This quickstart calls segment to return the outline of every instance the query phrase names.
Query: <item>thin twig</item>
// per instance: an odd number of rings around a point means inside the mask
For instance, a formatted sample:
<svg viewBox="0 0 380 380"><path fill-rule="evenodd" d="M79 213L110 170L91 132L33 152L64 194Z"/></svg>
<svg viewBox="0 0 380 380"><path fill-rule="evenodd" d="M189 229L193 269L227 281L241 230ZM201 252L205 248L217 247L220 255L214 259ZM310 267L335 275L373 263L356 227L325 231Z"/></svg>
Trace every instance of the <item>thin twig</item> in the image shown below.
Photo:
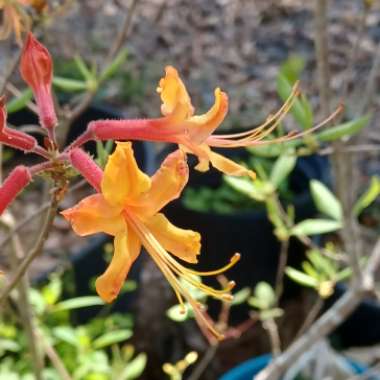
<svg viewBox="0 0 380 380"><path fill-rule="evenodd" d="M380 43L376 50L375 58L370 72L368 78L364 92L363 102L360 105L358 112L358 114L364 114L362 113L367 112L372 103L374 98L374 94L376 87L376 82L377 84L376 78L380 70Z"/></svg>
<svg viewBox="0 0 380 380"><path fill-rule="evenodd" d="M318 316L318 315L322 309L324 303L323 299L318 296L316 301L313 305L308 314L301 327L297 333L295 337L295 339L296 339L303 335L305 332L312 324Z"/></svg>
<svg viewBox="0 0 380 380"><path fill-rule="evenodd" d="M32 360L32 365L36 380L42 380L43 362L39 345L35 332L35 322L31 308L28 291L29 289L28 277L24 274L17 285L18 297L17 307L19 311L21 322L25 331ZM20 261L25 255L24 250L18 235L14 234L12 237L12 248L10 252L10 263L13 270L16 270ZM2 223L7 229L11 229L14 224L14 217L9 213L7 219L2 219Z"/></svg>
<svg viewBox="0 0 380 380"><path fill-rule="evenodd" d="M289 240L287 239L281 241L279 260L276 276L275 288L275 292L277 301L278 303L283 291L283 281L285 268L287 263L288 257Z"/></svg>
<svg viewBox="0 0 380 380"><path fill-rule="evenodd" d="M43 370L43 362L39 342L35 333L35 320L32 311L28 293L29 287L29 283L25 272L21 278L17 285L19 299L17 305L19 309L22 322L28 340L28 344L32 359L32 364L35 374L36 380L43 380L42 372ZM24 257L24 255L20 240L18 235L15 235L12 240L13 244L12 243L13 248L11 251L16 257L20 254ZM13 267L14 271L16 269L20 258L16 258L17 263ZM17 251L21 252L18 254Z"/></svg>
<svg viewBox="0 0 380 380"><path fill-rule="evenodd" d="M332 160L336 182L337 193L342 205L344 220L345 221L342 230L342 236L344 243L345 249L348 255L353 273L353 281L361 283L361 272L359 262L359 255L361 251L361 244L357 222L352 213L352 205L354 201L356 189L355 189L353 168L351 156L342 154L341 151L344 145L343 141L335 141L333 144L334 152L332 156ZM315 37L317 64L319 75L319 81L318 79L321 106L322 112L327 116L330 112L330 87L328 57L327 18L327 0L315 0L315 14L316 30Z"/></svg>
<svg viewBox="0 0 380 380"><path fill-rule="evenodd" d="M216 353L219 345L215 344L216 345L210 345L207 350L201 361L200 361L192 372L188 379L189 380L199 380L208 366L215 356Z"/></svg>
<svg viewBox="0 0 380 380"><path fill-rule="evenodd" d="M265 320L262 323L262 324L264 328L268 333L268 334L270 341L272 354L274 358L279 356L281 352L281 343L279 334L278 327L273 317L269 319Z"/></svg>
<svg viewBox="0 0 380 380"><path fill-rule="evenodd" d="M50 360L54 367L57 371L59 375L62 380L72 380L72 378L68 372L64 364L61 359L52 345L51 346L45 337L44 337L42 332L38 330L37 329L37 334L42 343L43 348L47 356Z"/></svg>
<svg viewBox="0 0 380 380"><path fill-rule="evenodd" d="M52 224L57 211L58 201L54 193L50 205L46 213L45 219L39 235L34 245L21 262L16 272L0 294L0 307L4 301L12 290L17 284L28 268L34 259L36 257L40 254L43 248L45 242L47 238Z"/></svg>

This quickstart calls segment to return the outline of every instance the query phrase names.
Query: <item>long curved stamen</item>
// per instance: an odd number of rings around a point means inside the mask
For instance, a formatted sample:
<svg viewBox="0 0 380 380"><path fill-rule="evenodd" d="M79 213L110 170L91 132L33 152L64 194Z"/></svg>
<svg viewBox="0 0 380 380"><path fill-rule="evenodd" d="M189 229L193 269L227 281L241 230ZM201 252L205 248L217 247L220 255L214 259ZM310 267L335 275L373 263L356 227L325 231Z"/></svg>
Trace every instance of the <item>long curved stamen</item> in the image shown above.
<svg viewBox="0 0 380 380"><path fill-rule="evenodd" d="M211 276L218 275L223 273L232 267L240 260L241 256L239 253L235 253L231 258L229 263L224 266L221 268L216 270L203 272L194 271L188 268L186 268L189 272L195 275L201 276Z"/></svg>
<svg viewBox="0 0 380 380"><path fill-rule="evenodd" d="M255 145L268 145L276 143L283 142L291 141L310 134L314 132L327 124L332 121L335 117L341 113L344 107L343 105L339 105L335 111L324 120L315 126L307 130L296 133L292 132L285 136L269 140L263 141L257 141Z"/></svg>
<svg viewBox="0 0 380 380"><path fill-rule="evenodd" d="M162 256L161 251L165 251L164 250L152 234L146 234L147 230L143 224L139 222L132 216L128 212L124 212L124 215L129 223L134 229L140 238L144 246L146 247L152 258L165 276L170 284L173 288L177 297L180 296L178 299L183 308L185 308L181 295L182 294L192 307L196 318L201 328L205 325L212 335L218 339L223 339L223 335L218 332L207 318L203 314L198 304L187 290L179 283L178 279L166 264Z"/></svg>
<svg viewBox="0 0 380 380"><path fill-rule="evenodd" d="M215 289L204 284L194 279L193 275L199 275L197 271L192 271L178 263L159 243L155 238L151 232L142 224L141 224L140 228L143 232L146 239L150 240L155 246L156 251L158 252L162 261L178 276L182 278L187 282L197 288L203 290L207 294L215 298L220 299L227 301L231 301L232 299L230 292L235 285L232 281L228 283L226 287L222 289Z"/></svg>
<svg viewBox="0 0 380 380"><path fill-rule="evenodd" d="M247 131L247 135L243 138L239 138L239 134L232 135L228 138L223 138L222 135L211 135L206 141L209 146L217 147L234 148L239 147L248 146L259 141L263 139L275 130L285 117L289 111L292 107L296 98L296 94L290 98L289 103L285 103L281 113L276 119L275 117L274 123L271 125L273 118L270 118L270 123L265 123L261 126L254 129L250 131ZM270 125L268 129L264 129L264 125L266 127Z"/></svg>

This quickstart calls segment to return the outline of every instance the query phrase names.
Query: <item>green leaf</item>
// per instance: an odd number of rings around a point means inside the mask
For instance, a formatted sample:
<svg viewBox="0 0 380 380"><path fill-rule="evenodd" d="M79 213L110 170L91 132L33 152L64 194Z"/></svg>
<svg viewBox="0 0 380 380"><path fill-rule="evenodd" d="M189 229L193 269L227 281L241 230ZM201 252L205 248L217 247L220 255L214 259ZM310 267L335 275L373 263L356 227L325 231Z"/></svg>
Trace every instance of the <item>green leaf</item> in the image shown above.
<svg viewBox="0 0 380 380"><path fill-rule="evenodd" d="M237 292L233 294L233 299L231 303L231 305L236 305L244 303L247 300L251 293L251 291L248 287L244 287L246 288L243 288Z"/></svg>
<svg viewBox="0 0 380 380"><path fill-rule="evenodd" d="M270 182L277 188L288 176L292 171L296 165L297 157L293 152L287 152L279 157L275 162L271 171L270 176Z"/></svg>
<svg viewBox="0 0 380 380"><path fill-rule="evenodd" d="M122 330L116 330L108 332L95 339L93 342L93 347L96 349L101 349L108 346L118 343L122 342L130 338L133 334L132 330L124 329Z"/></svg>
<svg viewBox="0 0 380 380"><path fill-rule="evenodd" d="M66 78L58 77L55 76L53 79L53 84L61 89L67 92L72 92L83 91L87 90L88 86L87 82L85 82L78 80Z"/></svg>
<svg viewBox="0 0 380 380"><path fill-rule="evenodd" d="M84 297L79 297L59 302L55 306L52 310L54 312L65 310L69 310L87 307L94 306L104 305L104 301L99 297L95 296L82 296Z"/></svg>
<svg viewBox="0 0 380 380"><path fill-rule="evenodd" d="M276 296L274 291L270 284L269 284L265 282L260 282L255 286L254 293L254 298L258 300L260 305L262 306L261 309L268 309L273 305L275 304L276 300Z"/></svg>
<svg viewBox="0 0 380 380"><path fill-rule="evenodd" d="M367 191L363 194L360 197L355 204L353 208L353 213L357 216L367 207L379 196L380 192L380 178L376 176L371 177L371 182L369 187Z"/></svg>
<svg viewBox="0 0 380 380"><path fill-rule="evenodd" d="M294 281L301 285L309 287L315 288L318 286L319 282L314 278L302 272L290 267L286 267L285 271L286 275Z"/></svg>
<svg viewBox="0 0 380 380"><path fill-rule="evenodd" d="M125 61L127 57L128 52L128 48L124 48L117 54L115 58L103 71L100 76L99 81L102 82L108 79L116 73L116 72Z"/></svg>
<svg viewBox="0 0 380 380"><path fill-rule="evenodd" d="M333 141L339 139L343 137L350 136L357 134L363 128L367 125L370 119L371 115L366 115L357 119L326 129L323 131L316 134L315 135L320 142L328 142Z"/></svg>
<svg viewBox="0 0 380 380"><path fill-rule="evenodd" d="M322 255L320 251L316 249L313 249L308 252L308 258L311 262L316 270L322 275L322 279L326 280L328 279L329 280L335 277L336 273L336 266L334 262L330 259Z"/></svg>
<svg viewBox="0 0 380 380"><path fill-rule="evenodd" d="M294 84L299 78L305 66L305 60L299 55L292 55L287 58L287 60L281 65L280 70L280 74L281 74L288 80L290 84Z"/></svg>
<svg viewBox="0 0 380 380"><path fill-rule="evenodd" d="M96 80L96 78L94 74L87 66L83 59L78 55L77 55L74 57L74 61L79 71L83 77L87 82Z"/></svg>
<svg viewBox="0 0 380 380"><path fill-rule="evenodd" d="M75 347L79 347L79 340L75 329L71 327L67 326L60 326L53 328L52 331L53 336L62 341L71 345Z"/></svg>
<svg viewBox="0 0 380 380"><path fill-rule="evenodd" d="M284 313L284 311L282 309L278 308L272 308L272 309L260 311L260 319L263 321L270 319L278 318L282 316Z"/></svg>
<svg viewBox="0 0 380 380"><path fill-rule="evenodd" d="M344 269L337 273L335 277L335 281L338 282L345 280L351 277L352 273L352 268L348 267Z"/></svg>
<svg viewBox="0 0 380 380"><path fill-rule="evenodd" d="M312 127L313 120L310 116L311 107L308 103L307 98L295 99L292 107L291 112L294 118L300 126L302 128L306 130ZM279 74L277 78L277 91L282 100L285 102L291 94L293 87L286 77L281 74Z"/></svg>
<svg viewBox="0 0 380 380"><path fill-rule="evenodd" d="M330 232L338 230L342 228L342 224L337 221L326 219L306 219L295 225L291 230L292 235L300 236L311 235L321 234Z"/></svg>
<svg viewBox="0 0 380 380"><path fill-rule="evenodd" d="M10 114L18 111L24 108L29 101L33 98L33 94L32 90L29 88L21 92L21 95L17 97L10 100L6 105L7 113Z"/></svg>
<svg viewBox="0 0 380 380"><path fill-rule="evenodd" d="M126 367L123 371L120 376L120 380L133 380L139 378L143 372L146 366L147 360L147 355L144 353L140 353L140 354L136 356L133 360L128 363Z"/></svg>
<svg viewBox="0 0 380 380"><path fill-rule="evenodd" d="M223 178L227 184L237 191L255 200L260 202L264 201L268 193L269 192L273 192L274 188L268 188L268 186L264 186L264 183L258 179L253 182L251 179L240 177L224 176Z"/></svg>
<svg viewBox="0 0 380 380"><path fill-rule="evenodd" d="M41 293L47 305L53 305L57 302L61 295L62 291L62 282L58 276L54 275L55 276L52 276L48 284L42 288Z"/></svg>
<svg viewBox="0 0 380 380"><path fill-rule="evenodd" d="M319 274L311 264L309 261L305 261L300 265L302 265L302 269L303 269L305 273L311 277L315 278L317 280L321 279L320 278Z"/></svg>
<svg viewBox="0 0 380 380"><path fill-rule="evenodd" d="M190 318L191 315L190 310L192 310L190 304L186 303L185 303L186 311L184 312L183 308L184 307L179 304L177 304L171 307L167 310L166 315L172 320L176 322L183 322Z"/></svg>
<svg viewBox="0 0 380 380"><path fill-rule="evenodd" d="M343 217L342 207L339 201L331 191L321 182L317 180L311 180L310 184L311 194L313 198L315 204L318 210L322 213L338 221L342 221Z"/></svg>

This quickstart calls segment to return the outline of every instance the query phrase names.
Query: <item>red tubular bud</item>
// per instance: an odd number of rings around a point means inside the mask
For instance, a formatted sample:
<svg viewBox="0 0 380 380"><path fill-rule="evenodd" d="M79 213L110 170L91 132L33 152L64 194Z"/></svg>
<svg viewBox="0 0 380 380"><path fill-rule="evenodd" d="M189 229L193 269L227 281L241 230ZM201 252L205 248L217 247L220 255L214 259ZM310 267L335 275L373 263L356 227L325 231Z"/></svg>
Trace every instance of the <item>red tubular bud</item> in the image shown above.
<svg viewBox="0 0 380 380"><path fill-rule="evenodd" d="M12 129L6 127L6 120L7 116L4 102L4 98L0 98L0 142L11 147L25 151L31 151L36 147L37 143L36 139L32 136L20 131Z"/></svg>
<svg viewBox="0 0 380 380"><path fill-rule="evenodd" d="M142 119L120 120L98 120L90 122L88 126L88 129L95 138L99 140L137 140L156 141L175 142L178 132L167 127L164 122L165 118L160 119Z"/></svg>
<svg viewBox="0 0 380 380"><path fill-rule="evenodd" d="M28 185L32 178L31 174L28 168L24 166L20 165L13 169L0 188L0 215L15 198L22 189Z"/></svg>
<svg viewBox="0 0 380 380"><path fill-rule="evenodd" d="M69 157L73 167L77 169L80 173L99 193L100 189L101 182L103 175L101 168L92 160L90 156L81 149L76 148L69 152Z"/></svg>
<svg viewBox="0 0 380 380"><path fill-rule="evenodd" d="M55 113L54 104L51 91L51 87L53 74L53 66L51 57L47 49L34 37L32 33L29 33L22 52L20 63L20 69L21 75L25 82L32 88L39 112L40 123L44 128L51 129L55 127L57 123L57 118Z"/></svg>

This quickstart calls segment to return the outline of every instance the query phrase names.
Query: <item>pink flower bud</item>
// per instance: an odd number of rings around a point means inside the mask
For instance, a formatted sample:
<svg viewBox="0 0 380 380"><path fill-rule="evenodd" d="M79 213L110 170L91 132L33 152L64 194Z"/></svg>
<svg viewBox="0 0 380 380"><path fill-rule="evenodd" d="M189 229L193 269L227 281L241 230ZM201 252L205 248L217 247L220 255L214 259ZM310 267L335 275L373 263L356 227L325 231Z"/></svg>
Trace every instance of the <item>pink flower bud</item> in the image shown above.
<svg viewBox="0 0 380 380"><path fill-rule="evenodd" d="M80 173L99 193L100 191L100 186L103 175L101 168L92 160L90 156L81 149L76 148L69 152L69 157L73 167L77 169Z"/></svg>
<svg viewBox="0 0 380 380"><path fill-rule="evenodd" d="M51 57L47 49L34 37L32 33L29 33L22 52L20 64L20 68L21 76L32 89L35 97L39 113L40 121L41 125L47 129L51 129L55 127L57 123L57 118L55 113L54 104L51 91L51 87L53 74L53 66Z"/></svg>
<svg viewBox="0 0 380 380"><path fill-rule="evenodd" d="M15 198L18 194L24 187L28 185L32 178L31 174L28 168L24 166L20 165L13 169L0 188L0 215Z"/></svg>
<svg viewBox="0 0 380 380"><path fill-rule="evenodd" d="M37 143L36 139L32 136L20 131L6 127L6 121L7 115L3 96L0 99L0 142L11 147L25 151L31 151L36 147Z"/></svg>

